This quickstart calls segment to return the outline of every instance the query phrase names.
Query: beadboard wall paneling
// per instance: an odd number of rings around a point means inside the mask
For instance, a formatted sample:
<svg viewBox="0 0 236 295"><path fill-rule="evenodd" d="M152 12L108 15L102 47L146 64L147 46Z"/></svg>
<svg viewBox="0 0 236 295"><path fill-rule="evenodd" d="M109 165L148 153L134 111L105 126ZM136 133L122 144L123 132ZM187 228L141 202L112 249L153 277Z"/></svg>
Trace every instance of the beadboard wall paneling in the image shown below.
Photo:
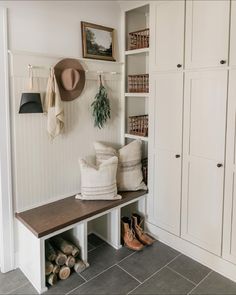
<svg viewBox="0 0 236 295"><path fill-rule="evenodd" d="M80 192L80 174L78 162L79 157L94 156L93 143L95 140L99 140L112 143L119 146L121 142L120 126L121 114L120 116L121 100L121 75L104 74L104 82L108 91L112 110L110 123L102 130L93 127L93 119L91 115L91 104L98 89L97 70L122 72L122 65L117 63L94 61L81 61L85 69L89 71L86 75L86 83L85 88L81 96L77 99L71 102L63 102L65 114L65 128L63 134L53 140L49 136L46 129L47 123L47 118L45 114L18 114L21 95L22 91L26 88L28 71L27 65L39 66L34 71L36 85L44 98L49 71L49 67L55 64L58 60L58 58L18 53L11 54L11 123L12 123L13 161L14 205L14 210L18 212Z"/></svg>

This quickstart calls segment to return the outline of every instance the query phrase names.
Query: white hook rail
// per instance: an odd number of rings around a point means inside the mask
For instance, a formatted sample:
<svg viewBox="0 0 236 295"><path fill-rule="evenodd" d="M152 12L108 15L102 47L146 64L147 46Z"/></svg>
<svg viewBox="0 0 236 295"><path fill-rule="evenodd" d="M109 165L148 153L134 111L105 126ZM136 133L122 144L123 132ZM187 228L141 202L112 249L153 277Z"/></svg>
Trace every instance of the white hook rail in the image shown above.
<svg viewBox="0 0 236 295"><path fill-rule="evenodd" d="M93 71L85 70L86 73L92 73L100 75L106 74L117 75L122 74L120 72L112 71Z"/></svg>
<svg viewBox="0 0 236 295"><path fill-rule="evenodd" d="M85 70L86 73L89 73L101 75L106 74L114 75L118 75L122 74L120 72L112 71L101 71L103 70L93 71ZM37 66L29 64L28 65L28 69L44 69L51 70L52 68L53 67L48 68L43 66Z"/></svg>

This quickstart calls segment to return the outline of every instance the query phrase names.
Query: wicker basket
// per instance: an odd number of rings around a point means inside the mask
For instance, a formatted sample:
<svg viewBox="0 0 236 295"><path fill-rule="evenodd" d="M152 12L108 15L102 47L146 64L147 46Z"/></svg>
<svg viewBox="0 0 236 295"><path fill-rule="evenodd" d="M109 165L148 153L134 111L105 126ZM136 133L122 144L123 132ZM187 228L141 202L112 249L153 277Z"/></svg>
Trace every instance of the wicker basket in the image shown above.
<svg viewBox="0 0 236 295"><path fill-rule="evenodd" d="M129 119L129 133L134 135L143 136L147 137L148 135L148 115L142 115L140 116L130 116Z"/></svg>
<svg viewBox="0 0 236 295"><path fill-rule="evenodd" d="M144 48L148 48L149 46L149 28L145 29L129 33L129 50L139 49Z"/></svg>
<svg viewBox="0 0 236 295"><path fill-rule="evenodd" d="M140 74L138 75L128 75L128 92L139 93L148 93L149 91L149 74Z"/></svg>

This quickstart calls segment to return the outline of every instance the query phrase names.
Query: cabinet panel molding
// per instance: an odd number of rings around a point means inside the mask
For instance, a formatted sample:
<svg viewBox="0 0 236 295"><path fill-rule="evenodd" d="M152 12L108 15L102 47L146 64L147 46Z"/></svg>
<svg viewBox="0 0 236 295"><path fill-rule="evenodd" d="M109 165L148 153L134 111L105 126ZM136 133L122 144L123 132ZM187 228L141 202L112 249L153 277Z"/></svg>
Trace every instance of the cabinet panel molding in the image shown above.
<svg viewBox="0 0 236 295"><path fill-rule="evenodd" d="M185 60L185 64L186 68L197 68L201 67L226 66L228 61L229 28L230 1L227 0L223 1L218 1L206 0L202 1L188 0L186 3L186 37Z"/></svg>
<svg viewBox="0 0 236 295"><path fill-rule="evenodd" d="M230 66L236 66L236 1L231 1L231 27L230 32L231 30L230 39Z"/></svg>
<svg viewBox="0 0 236 295"><path fill-rule="evenodd" d="M150 42L151 50L150 54L152 62L151 65L153 71L179 69L183 68L184 42L184 32L185 10L185 1L181 0L175 1L157 1L151 2L151 44Z"/></svg>
<svg viewBox="0 0 236 295"><path fill-rule="evenodd" d="M225 192L224 215L223 255L224 258L236 264L236 177L236 125L236 83L235 85L236 77L236 70L231 70L229 76L229 88L228 107L227 130L226 159Z"/></svg>
<svg viewBox="0 0 236 295"><path fill-rule="evenodd" d="M152 80L152 88L155 92L154 112L153 116L155 117L154 124L155 133L154 146L154 151L155 157L152 158L151 162L154 162L153 167L151 182L153 185L151 188L153 200L152 199L153 209L153 222L160 227L176 235L180 234L181 178L181 169L182 137L182 124L183 92L183 73L178 72L174 73L169 73L155 74Z"/></svg>
<svg viewBox="0 0 236 295"><path fill-rule="evenodd" d="M195 244L217 255L221 255L222 216L223 202L224 164L226 117L227 87L227 71L205 71L203 72L192 72L186 73L185 86L184 115L183 159L182 214L182 237Z"/></svg>

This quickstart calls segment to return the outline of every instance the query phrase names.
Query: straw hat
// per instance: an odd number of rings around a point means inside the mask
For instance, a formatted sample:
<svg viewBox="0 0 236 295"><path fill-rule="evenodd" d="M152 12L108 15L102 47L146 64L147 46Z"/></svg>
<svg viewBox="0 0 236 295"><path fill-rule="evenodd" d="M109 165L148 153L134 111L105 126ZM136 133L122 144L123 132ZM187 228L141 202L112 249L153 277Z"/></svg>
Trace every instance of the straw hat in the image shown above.
<svg viewBox="0 0 236 295"><path fill-rule="evenodd" d="M85 72L82 66L78 60L76 59L66 58L57 63L54 68L56 80L57 80L58 85L62 101L71 101L79 97L84 87L85 83Z"/></svg>

